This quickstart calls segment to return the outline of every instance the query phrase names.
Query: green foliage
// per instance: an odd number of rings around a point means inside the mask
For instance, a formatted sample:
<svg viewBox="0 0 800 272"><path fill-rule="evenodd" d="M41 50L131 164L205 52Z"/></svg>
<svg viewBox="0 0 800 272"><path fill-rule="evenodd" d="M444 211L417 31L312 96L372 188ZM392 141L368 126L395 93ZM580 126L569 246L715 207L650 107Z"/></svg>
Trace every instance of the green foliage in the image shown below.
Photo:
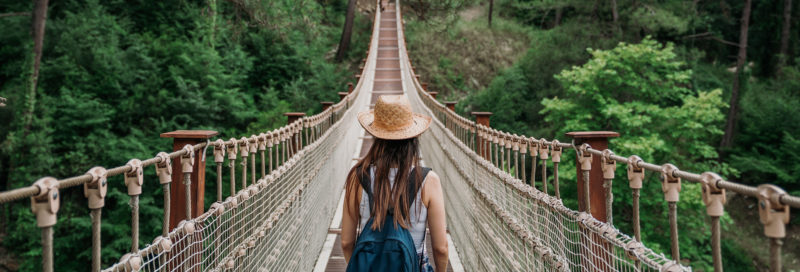
<svg viewBox="0 0 800 272"><path fill-rule="evenodd" d="M718 89L710 91L694 91L687 88L692 72L686 68L684 63L678 60L671 44L664 46L646 37L640 44L620 43L616 48L609 50L588 50L593 57L586 64L562 71L556 77L566 89L565 96L542 100L544 120L553 126L557 125L559 134L571 131L597 131L610 130L619 132L622 136L611 140L610 147L620 154L637 154L647 161L666 162L687 166L686 170L703 171L710 169L724 173L730 170L726 165L717 163L718 154L712 145L722 133L719 127L724 118L722 110L728 106L722 100L722 91ZM705 216L700 187L696 184L684 183L678 208L681 215L680 240L684 257L690 260L694 267L707 267L710 263L710 248L703 246L709 231L704 221ZM645 182L642 192L642 221L651 227L643 228L643 241L650 247L658 251L667 251L670 245L669 236L663 235L668 228L666 203L662 199L659 181L652 177ZM616 197L614 205L623 210L627 209L631 200L626 188L617 185L614 189ZM626 220L619 220L617 225L623 229L631 229ZM561 171L574 173L574 166L569 165ZM617 174L624 177L624 168L620 167Z"/></svg>
<svg viewBox="0 0 800 272"><path fill-rule="evenodd" d="M773 183L780 186L795 195L800 194L800 186L797 182L797 178L800 173L800 140L797 135L800 135L800 118L797 114L797 110L800 106L800 99L797 92L800 87L800 67L785 67L783 79L768 79L750 84L750 90L743 95L740 104L742 108L735 148L731 153L731 160L733 165L742 172L740 181L751 184Z"/></svg>
<svg viewBox="0 0 800 272"><path fill-rule="evenodd" d="M320 100L336 100L336 92L343 89L350 73L347 68L356 66L370 36L368 19L357 17L353 39L354 46L345 64L336 64L328 60L339 39L346 1L338 0L324 6L319 1L288 1L248 2L242 7L238 1L128 1L71 0L50 3L39 84L35 100L26 93L32 59L29 16L0 18L0 37L0 96L8 98L8 107L0 108L0 187L4 190L28 185L42 176L67 177L77 175L96 165L111 167L124 164L131 158L149 157L171 148L171 140L157 137L159 133L180 129L214 129L224 137L248 135L285 124L283 113L293 111L318 112ZM81 187L62 190L62 205L55 230L55 256L60 271L81 271L90 260L90 219ZM2 207L3 245L18 257L21 271L37 271L40 265L39 233L28 205L23 201ZM130 248L130 216L129 199L121 177L111 178L102 220L103 264L110 265ZM142 246L161 233L162 192L151 169L145 172L145 183L140 202ZM31 2L0 3L0 10L27 11L32 9ZM23 126L23 108L34 100L35 108L30 129ZM207 182L207 205L216 199L216 183ZM216 180L214 165L210 163L206 180ZM212 17L208 11L209 5L216 5L216 13Z"/></svg>

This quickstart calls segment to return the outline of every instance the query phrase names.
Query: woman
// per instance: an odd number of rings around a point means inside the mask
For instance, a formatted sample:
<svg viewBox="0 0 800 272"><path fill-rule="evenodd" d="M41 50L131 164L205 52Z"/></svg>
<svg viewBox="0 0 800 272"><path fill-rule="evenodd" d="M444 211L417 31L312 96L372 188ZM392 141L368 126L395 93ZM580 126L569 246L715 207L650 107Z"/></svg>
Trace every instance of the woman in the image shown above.
<svg viewBox="0 0 800 272"><path fill-rule="evenodd" d="M347 176L341 238L345 259L348 263L348 271L384 270L400 266L398 258L365 257L359 249L364 247L372 237L382 235L395 230L410 233L418 266L414 271L432 271L424 244L426 226L429 227L435 268L441 271L446 271L448 260L444 201L440 179L435 173L419 165L419 143L417 137L427 129L432 118L412 112L407 97L403 95L385 96L379 97L373 110L359 113L358 119L363 128L375 138L369 152L350 171ZM361 235L357 238L358 229L362 230ZM387 243L379 244L385 249Z"/></svg>

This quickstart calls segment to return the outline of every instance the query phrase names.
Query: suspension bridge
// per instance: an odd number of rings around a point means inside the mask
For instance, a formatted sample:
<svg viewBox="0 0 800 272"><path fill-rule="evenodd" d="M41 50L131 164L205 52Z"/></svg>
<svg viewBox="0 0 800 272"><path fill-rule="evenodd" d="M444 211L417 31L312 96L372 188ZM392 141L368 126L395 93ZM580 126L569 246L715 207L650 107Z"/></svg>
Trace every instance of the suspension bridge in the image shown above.
<svg viewBox="0 0 800 272"><path fill-rule="evenodd" d="M53 262L53 234L61 201L60 191L83 188L92 222L92 271L344 271L345 264L338 239L345 176L354 162L368 151L373 139L356 123L356 113L369 109L381 94L407 94L415 111L435 117L429 131L420 137L423 163L440 173L445 195L452 271L692 271L680 263L678 204L682 181L702 184L701 196L707 207L711 232L709 239L715 271L722 271L720 220L728 191L757 198L760 220L764 227L764 240L770 243L770 270L782 271L781 250L791 207L800 208L800 199L773 185L749 186L728 181L713 172L690 173L670 164L653 164L633 155L624 158L609 151L606 138L618 136L612 132L571 132L571 142L511 134L490 128L487 113L476 113L476 122L454 113L453 103L441 104L418 78L406 50L400 2L376 1L371 41L357 84L341 94L339 103L324 103L324 112L311 116L295 113L288 114L288 125L252 136L225 139L212 131L175 131L161 136L175 138L173 152L161 152L148 159L132 159L125 165L112 168L94 167L81 175L62 179L43 177L30 186L0 193L0 203L17 203L28 198L42 237L42 271L53 271L59 265ZM639 195L645 174L659 175L668 211L671 245L669 257L655 252L640 240ZM125 187L130 198L131 218L130 251L112 264L101 264L101 237L102 215L109 186ZM164 203L162 234L156 237L139 237L139 198L143 186L162 186ZM614 227L611 187L615 179L626 179L632 198L632 233L623 233ZM575 152L576 178L579 210L571 210L562 204L559 183L559 165L564 151ZM216 203L204 206L205 164L213 159L216 171ZM619 163L627 169L627 177L614 177ZM143 171L155 171L159 180L144 180ZM223 178L229 179L231 195L223 196Z"/></svg>

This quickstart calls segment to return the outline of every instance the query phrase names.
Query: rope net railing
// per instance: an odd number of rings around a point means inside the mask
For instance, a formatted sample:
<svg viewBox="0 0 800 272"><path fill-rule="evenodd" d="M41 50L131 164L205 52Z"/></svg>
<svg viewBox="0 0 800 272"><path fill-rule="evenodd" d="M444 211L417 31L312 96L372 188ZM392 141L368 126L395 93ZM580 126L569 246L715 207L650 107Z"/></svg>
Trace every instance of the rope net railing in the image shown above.
<svg viewBox="0 0 800 272"><path fill-rule="evenodd" d="M422 87L411 66L401 28L398 36L404 87L415 110L435 116L429 132L420 137L426 162L440 173L445 191L448 226L465 267L480 271L512 270L609 271L688 271L692 268L680 265L677 211L681 181L700 183L711 226L710 242L715 271L722 271L719 218L724 214L725 195L727 190L758 198L761 223L770 242L771 271L781 271L781 247L789 217L790 207L800 208L800 198L788 194L777 186L765 184L755 187L727 181L711 171L699 174L680 170L672 164L658 165L646 162L637 156L624 157L615 155L611 150L597 150L586 144L580 145L517 135L486 127L459 115L442 104ZM668 203L670 224L671 252L671 259L646 247L641 241L639 218L639 194L644 176L647 171L660 176L665 199ZM626 165L633 202L633 236L622 233L613 226L611 186L618 162ZM574 211L564 206L560 198L558 167L565 149L575 151L584 189L583 201L587 206L584 211ZM593 160L601 160L607 223L596 220L589 212L589 174ZM538 178L545 181L552 180L552 191L548 191L548 182L541 182L541 188L532 188ZM537 167L526 170L528 158L533 166L541 163L540 173L536 173ZM548 179L548 167L553 176Z"/></svg>
<svg viewBox="0 0 800 272"><path fill-rule="evenodd" d="M126 186L130 196L131 218L131 251L103 271L307 271L312 269L316 261L312 256L317 256L323 244L351 163L349 159L357 146L360 128L355 121L356 109L365 108L370 95L359 95L372 86L375 74L378 24L374 24L370 47L358 84L340 101L316 115L305 117L283 127L248 137L234 138L190 145L172 153L160 152L154 157L142 160L133 158L127 165L111 168L95 167L83 175L62 179L47 177L40 179L31 186L0 193L0 204L30 198L33 210L42 233L43 271L53 271L53 228L57 228L56 219L60 204L59 191L82 185L91 210L92 226L92 271L101 271L101 231L104 200L109 186ZM155 186L155 181L144 180L143 171L154 169L158 177L158 184L163 187L164 207L162 234L143 247L139 247L139 198L142 186ZM207 153L216 165L216 201L200 216L192 218L191 179L196 155L205 161ZM170 230L170 188L174 182L181 182L186 188L186 218ZM172 180L172 160L180 164L183 180ZM227 173L231 195L223 197L223 177ZM380 13L376 12L375 22L380 22Z"/></svg>

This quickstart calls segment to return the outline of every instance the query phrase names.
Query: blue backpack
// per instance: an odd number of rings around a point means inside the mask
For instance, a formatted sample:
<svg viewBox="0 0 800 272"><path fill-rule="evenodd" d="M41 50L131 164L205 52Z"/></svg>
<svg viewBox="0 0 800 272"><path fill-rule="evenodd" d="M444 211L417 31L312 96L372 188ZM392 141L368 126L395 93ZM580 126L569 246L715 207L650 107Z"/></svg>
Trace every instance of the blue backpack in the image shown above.
<svg viewBox="0 0 800 272"><path fill-rule="evenodd" d="M413 239L409 230L394 224L393 211L389 210L380 231L371 229L375 218L370 218L362 229L361 233L358 238L346 270L348 272L373 271L383 271L390 272L394 271L415 272L420 271L420 261L416 251ZM412 172L409 181L408 195L410 198L408 202L410 207L416 198L416 193L421 188L415 188L416 168ZM360 182L368 196L370 208L374 207L373 195L369 177L361 177ZM422 174L423 180L431 169L422 167Z"/></svg>

